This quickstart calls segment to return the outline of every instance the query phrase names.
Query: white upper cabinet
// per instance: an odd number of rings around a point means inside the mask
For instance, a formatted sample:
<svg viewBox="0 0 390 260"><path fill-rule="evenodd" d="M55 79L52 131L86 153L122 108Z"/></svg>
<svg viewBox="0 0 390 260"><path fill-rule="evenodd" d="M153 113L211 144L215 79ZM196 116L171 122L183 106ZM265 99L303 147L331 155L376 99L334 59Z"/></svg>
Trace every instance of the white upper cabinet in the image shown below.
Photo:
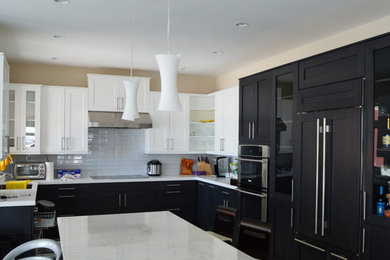
<svg viewBox="0 0 390 260"><path fill-rule="evenodd" d="M182 112L172 112L158 111L158 107L160 96L160 92L150 92L150 102L149 111L153 126L151 129L146 129L145 136L145 153L157 154L182 153L188 153L189 133L189 94L179 94L179 97L182 108Z"/></svg>
<svg viewBox="0 0 390 260"><path fill-rule="evenodd" d="M123 81L131 77L122 76L98 74L88 74L88 92L89 100L88 111L122 112L125 106L126 99L125 98L125 92L124 85ZM138 89L137 98L138 112L148 112L149 104L150 78L144 77L137 77L140 78L140 84Z"/></svg>
<svg viewBox="0 0 390 260"><path fill-rule="evenodd" d="M71 87L44 86L42 89L42 94L41 117L42 121L41 128L42 137L41 142L41 152L48 154L86 154L88 150L88 92L87 88Z"/></svg>
<svg viewBox="0 0 390 260"><path fill-rule="evenodd" d="M2 125L2 129L0 139L0 159L3 159L5 154L9 152L8 147L7 138L9 134L8 129L8 95L9 73L9 67L5 55L2 53L0 53L0 99L2 103L0 106L0 122Z"/></svg>
<svg viewBox="0 0 390 260"><path fill-rule="evenodd" d="M236 156L238 155L238 131L239 109L239 87L234 87L215 92L215 131L214 146L216 154Z"/></svg>
<svg viewBox="0 0 390 260"><path fill-rule="evenodd" d="M9 132L9 145L10 153L15 154L39 154L41 146L40 120L41 96L41 85L19 84L9 84L8 108L9 110L8 118Z"/></svg>

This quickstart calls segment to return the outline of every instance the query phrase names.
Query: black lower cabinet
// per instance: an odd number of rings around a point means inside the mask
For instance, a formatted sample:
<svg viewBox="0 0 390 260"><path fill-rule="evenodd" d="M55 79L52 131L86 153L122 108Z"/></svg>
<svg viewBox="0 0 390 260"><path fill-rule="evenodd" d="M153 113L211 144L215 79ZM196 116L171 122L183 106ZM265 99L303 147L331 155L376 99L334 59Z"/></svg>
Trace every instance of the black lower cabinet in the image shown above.
<svg viewBox="0 0 390 260"><path fill-rule="evenodd" d="M0 222L0 256L1 260L9 251L21 244L34 238L33 221L33 206L24 206L22 207L1 207L0 210L1 221Z"/></svg>
<svg viewBox="0 0 390 260"><path fill-rule="evenodd" d="M368 225L364 227L365 233L365 244L364 255L363 259L368 260L373 260L388 259L390 250L389 248L390 242L390 230L382 227Z"/></svg>
<svg viewBox="0 0 390 260"><path fill-rule="evenodd" d="M94 194L93 203L93 214L108 214L125 213L149 211L151 210L151 204L154 198L150 190L152 185L148 182L141 182L139 183L114 183L94 184L93 187Z"/></svg>
<svg viewBox="0 0 390 260"><path fill-rule="evenodd" d="M74 185L68 184L62 185L38 185L37 200L47 200L51 201L55 203L56 215L58 217L69 216L90 215L94 213L94 209L92 201L94 197L92 184L78 184Z"/></svg>
<svg viewBox="0 0 390 260"><path fill-rule="evenodd" d="M159 210L167 210L188 221L191 223L196 224L197 220L196 204L197 199L196 198L196 181L175 181L171 182L151 182L151 191L154 195L151 209L152 211Z"/></svg>
<svg viewBox="0 0 390 260"><path fill-rule="evenodd" d="M216 195L216 186L206 183L198 182L198 226L203 229L208 231L213 230L215 214L215 210L217 206Z"/></svg>
<svg viewBox="0 0 390 260"><path fill-rule="evenodd" d="M238 192L234 190L226 188L221 187L217 187L216 195L217 205L218 206L220 205L226 207L237 209L238 207Z"/></svg>
<svg viewBox="0 0 390 260"><path fill-rule="evenodd" d="M261 197L258 195L250 194L242 192L239 192L239 203L240 201L239 210L239 219L246 218L257 220L260 220L266 222L268 221L268 214L267 197Z"/></svg>
<svg viewBox="0 0 390 260"><path fill-rule="evenodd" d="M289 260L295 253L294 233L292 226L292 216L291 218L292 210L292 205L291 201L285 201L276 199L272 199L270 205L270 221L273 227L271 250L270 255L272 255L273 259L284 260Z"/></svg>

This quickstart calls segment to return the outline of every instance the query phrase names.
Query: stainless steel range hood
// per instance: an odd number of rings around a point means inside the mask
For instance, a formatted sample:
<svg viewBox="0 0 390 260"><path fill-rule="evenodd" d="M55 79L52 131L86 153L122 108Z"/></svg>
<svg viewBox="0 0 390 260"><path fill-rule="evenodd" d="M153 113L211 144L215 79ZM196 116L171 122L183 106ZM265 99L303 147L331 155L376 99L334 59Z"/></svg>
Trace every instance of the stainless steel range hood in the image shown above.
<svg viewBox="0 0 390 260"><path fill-rule="evenodd" d="M104 112L88 111L89 119L89 127L102 128L121 128L138 129L151 128L152 126L151 116L147 113L139 113L140 117L134 121L122 120L122 112Z"/></svg>

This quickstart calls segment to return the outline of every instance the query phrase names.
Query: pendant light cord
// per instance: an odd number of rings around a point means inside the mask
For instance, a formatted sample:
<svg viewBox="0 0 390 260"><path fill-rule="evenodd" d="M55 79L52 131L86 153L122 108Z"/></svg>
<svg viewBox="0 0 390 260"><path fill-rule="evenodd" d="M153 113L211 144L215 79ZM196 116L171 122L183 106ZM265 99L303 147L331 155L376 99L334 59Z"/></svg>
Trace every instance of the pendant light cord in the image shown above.
<svg viewBox="0 0 390 260"><path fill-rule="evenodd" d="M167 44L168 54L170 54L170 0L167 0L168 4L167 11L168 20L167 18Z"/></svg>
<svg viewBox="0 0 390 260"><path fill-rule="evenodd" d="M133 75L133 58L134 42L134 26L135 18L133 14L132 18L131 31L132 38L131 47L131 56L130 73L130 77L134 76Z"/></svg>

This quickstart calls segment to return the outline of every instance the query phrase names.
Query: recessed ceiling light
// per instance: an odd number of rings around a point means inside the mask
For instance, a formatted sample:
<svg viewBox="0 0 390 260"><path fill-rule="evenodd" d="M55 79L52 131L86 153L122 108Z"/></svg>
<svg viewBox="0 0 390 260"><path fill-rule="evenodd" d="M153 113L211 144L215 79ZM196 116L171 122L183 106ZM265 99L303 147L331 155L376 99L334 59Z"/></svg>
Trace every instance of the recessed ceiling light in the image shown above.
<svg viewBox="0 0 390 260"><path fill-rule="evenodd" d="M245 28L249 26L249 24L244 22L238 22L240 23L235 23L235 26L239 28Z"/></svg>
<svg viewBox="0 0 390 260"><path fill-rule="evenodd" d="M54 34L53 37L56 38L63 38L66 36L64 35L58 34Z"/></svg>
<svg viewBox="0 0 390 260"><path fill-rule="evenodd" d="M58 60L58 57L52 57L51 60Z"/></svg>
<svg viewBox="0 0 390 260"><path fill-rule="evenodd" d="M219 55L223 54L223 51L219 50L220 51L213 51L212 54Z"/></svg>
<svg viewBox="0 0 390 260"><path fill-rule="evenodd" d="M53 0L57 3L62 4L69 4L70 2L70 0Z"/></svg>

